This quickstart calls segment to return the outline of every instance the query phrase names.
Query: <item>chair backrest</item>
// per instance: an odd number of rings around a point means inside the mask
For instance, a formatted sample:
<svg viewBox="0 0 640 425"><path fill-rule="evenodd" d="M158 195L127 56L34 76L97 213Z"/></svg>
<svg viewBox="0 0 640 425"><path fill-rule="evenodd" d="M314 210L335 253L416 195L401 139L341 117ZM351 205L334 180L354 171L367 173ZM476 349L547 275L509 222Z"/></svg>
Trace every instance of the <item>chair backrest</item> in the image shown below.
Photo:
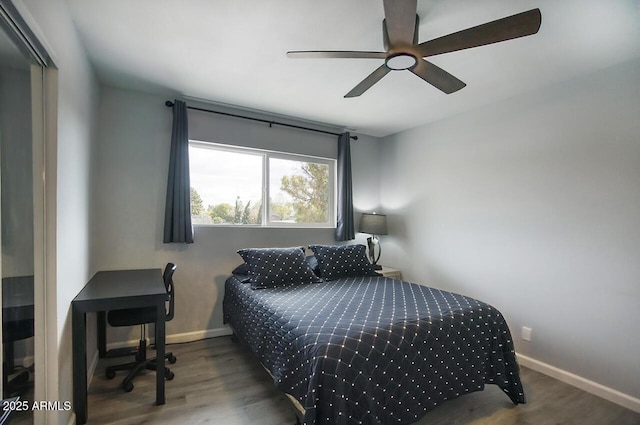
<svg viewBox="0 0 640 425"><path fill-rule="evenodd" d="M169 298L169 308L166 317L166 321L172 320L174 316L174 307L175 297L174 288L173 275L177 267L174 263L168 263L165 268L163 275L164 284Z"/></svg>

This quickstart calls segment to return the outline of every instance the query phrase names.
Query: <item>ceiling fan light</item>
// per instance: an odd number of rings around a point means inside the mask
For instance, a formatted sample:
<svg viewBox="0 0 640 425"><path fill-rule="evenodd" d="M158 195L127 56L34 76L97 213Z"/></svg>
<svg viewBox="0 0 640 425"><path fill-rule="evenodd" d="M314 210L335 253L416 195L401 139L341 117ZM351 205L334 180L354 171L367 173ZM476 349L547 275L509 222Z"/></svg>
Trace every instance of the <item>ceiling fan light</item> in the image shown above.
<svg viewBox="0 0 640 425"><path fill-rule="evenodd" d="M386 66L393 70L404 70L409 69L413 67L417 64L417 60L415 56L404 53L391 56L386 59Z"/></svg>

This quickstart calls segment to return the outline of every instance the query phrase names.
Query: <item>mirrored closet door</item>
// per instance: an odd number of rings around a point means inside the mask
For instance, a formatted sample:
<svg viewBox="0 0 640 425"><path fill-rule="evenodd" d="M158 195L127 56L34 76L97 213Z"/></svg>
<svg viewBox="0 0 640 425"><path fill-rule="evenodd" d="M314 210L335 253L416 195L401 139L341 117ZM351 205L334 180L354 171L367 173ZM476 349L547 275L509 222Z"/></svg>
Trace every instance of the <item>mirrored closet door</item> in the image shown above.
<svg viewBox="0 0 640 425"><path fill-rule="evenodd" d="M34 152L43 146L33 136L42 129L42 116L32 116L42 109L33 105L42 101L42 87L32 82L42 80L44 65L37 51L40 47L11 2L6 0L0 0L0 252L1 296L2 312L0 333L2 337L0 390L4 406L28 407L11 409L8 420L12 424L33 424L34 420L31 406L36 397L36 337L41 330L36 323L37 309L42 308L37 301L35 280L44 288L41 268L37 263L43 252L38 247L34 229L42 218L42 211L34 206L38 196L42 196L42 182L33 180L42 170L34 170L34 159L41 156L39 152ZM6 407L0 414L8 414Z"/></svg>
<svg viewBox="0 0 640 425"><path fill-rule="evenodd" d="M32 134L30 60L23 55L4 31L0 35L0 189L1 259L0 268L2 275L2 400L33 401L34 378L34 264ZM32 423L30 408L22 412L17 409L11 412L11 423Z"/></svg>

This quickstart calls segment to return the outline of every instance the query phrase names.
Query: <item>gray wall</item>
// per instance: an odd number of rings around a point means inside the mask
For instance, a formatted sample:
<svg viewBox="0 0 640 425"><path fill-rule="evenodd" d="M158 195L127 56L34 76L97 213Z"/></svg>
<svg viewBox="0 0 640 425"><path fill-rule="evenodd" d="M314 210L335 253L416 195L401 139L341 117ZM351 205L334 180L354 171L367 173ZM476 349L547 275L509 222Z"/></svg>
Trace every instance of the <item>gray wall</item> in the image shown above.
<svg viewBox="0 0 640 425"><path fill-rule="evenodd" d="M636 60L581 78L521 96L465 114L388 137L382 143L381 203L390 216L390 235L384 239L384 263L401 268L405 278L472 296L494 305L504 313L514 335L518 352L638 398L640 394L640 340L637 325L640 320L640 85L640 61ZM534 329L531 343L519 339L522 325Z"/></svg>
<svg viewBox="0 0 640 425"><path fill-rule="evenodd" d="M98 269L161 267L170 261L179 265L175 274L176 290L176 316L167 326L169 342L228 332L222 324L222 301L225 279L241 260L236 250L245 247L306 245L312 243L334 243L334 229L239 228L235 227L196 227L194 245L162 244L162 233L172 116L172 111L163 104L170 96L163 97L108 87L101 87L97 160L94 170L93 201L94 232L93 247ZM190 138L330 157L336 157L336 137L295 130L206 113L189 111ZM379 205L379 184L375 166L379 161L377 140L364 136L352 143L354 177L354 202L356 209L368 210ZM109 342L138 338L137 330L125 333L109 329ZM364 235L358 235L357 241L364 242Z"/></svg>

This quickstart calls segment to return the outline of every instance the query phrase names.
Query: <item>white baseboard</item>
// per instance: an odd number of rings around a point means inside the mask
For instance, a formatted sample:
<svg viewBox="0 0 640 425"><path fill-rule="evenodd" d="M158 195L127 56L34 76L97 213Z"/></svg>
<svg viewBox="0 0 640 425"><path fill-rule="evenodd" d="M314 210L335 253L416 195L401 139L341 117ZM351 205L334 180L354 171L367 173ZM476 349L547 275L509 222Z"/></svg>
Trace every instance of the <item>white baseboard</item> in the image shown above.
<svg viewBox="0 0 640 425"><path fill-rule="evenodd" d="M185 333L168 335L166 338L166 344L177 343L182 343L196 341L198 340L216 337L232 335L232 329L226 326L225 327Z"/></svg>
<svg viewBox="0 0 640 425"><path fill-rule="evenodd" d="M521 354L517 354L517 359L519 364L573 386L619 405L636 412L640 413L640 399L634 397L598 383L579 376L567 371L539 361Z"/></svg>
<svg viewBox="0 0 640 425"><path fill-rule="evenodd" d="M224 336L232 335L232 330L226 326L220 328L197 331L167 335L166 340L166 344L177 343L182 343L191 342L203 339ZM107 350L129 347L134 347L138 345L138 340L127 341L107 344Z"/></svg>

